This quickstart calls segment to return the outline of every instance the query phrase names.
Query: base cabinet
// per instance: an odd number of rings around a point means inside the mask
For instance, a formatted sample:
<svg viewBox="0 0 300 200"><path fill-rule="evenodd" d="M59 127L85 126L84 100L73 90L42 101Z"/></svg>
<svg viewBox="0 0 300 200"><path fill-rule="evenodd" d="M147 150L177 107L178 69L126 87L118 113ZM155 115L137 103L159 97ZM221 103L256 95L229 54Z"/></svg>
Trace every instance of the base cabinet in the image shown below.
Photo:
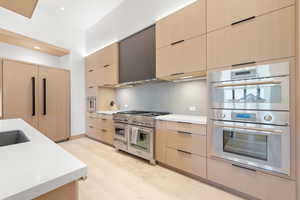
<svg viewBox="0 0 300 200"><path fill-rule="evenodd" d="M219 160L207 159L207 176L210 181L223 185L227 187L246 194L262 200L284 200L282 199L291 200L296 200L296 185L295 181L289 180L282 178L266 174L256 171L251 171L246 169L240 168L234 166L229 163Z"/></svg>
<svg viewBox="0 0 300 200"><path fill-rule="evenodd" d="M48 193L43 195L39 197L34 199L35 200L79 200L79 193L78 186L78 182L72 182Z"/></svg>
<svg viewBox="0 0 300 200"><path fill-rule="evenodd" d="M113 120L111 115L104 115L92 114L88 114L87 119L87 126L88 124L87 131L87 136L91 138L110 145L113 145L114 129L113 124Z"/></svg>

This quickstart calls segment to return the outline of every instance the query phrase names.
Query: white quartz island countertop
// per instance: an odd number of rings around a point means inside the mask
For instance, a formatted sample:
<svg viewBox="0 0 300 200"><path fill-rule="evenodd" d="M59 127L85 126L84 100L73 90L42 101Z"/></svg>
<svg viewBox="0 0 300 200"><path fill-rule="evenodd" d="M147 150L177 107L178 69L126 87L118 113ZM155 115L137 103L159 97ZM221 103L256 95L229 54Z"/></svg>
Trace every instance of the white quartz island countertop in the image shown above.
<svg viewBox="0 0 300 200"><path fill-rule="evenodd" d="M207 124L207 117L205 116L201 116L187 115L171 114L169 115L165 115L156 117L156 120L171 121L178 122L189 123L205 125Z"/></svg>
<svg viewBox="0 0 300 200"><path fill-rule="evenodd" d="M57 188L87 176L87 166L60 147L24 121L20 119L12 119L10 120L0 120L0 134L7 131L21 130L30 141L25 143L18 144L0 147L0 200L31 200Z"/></svg>

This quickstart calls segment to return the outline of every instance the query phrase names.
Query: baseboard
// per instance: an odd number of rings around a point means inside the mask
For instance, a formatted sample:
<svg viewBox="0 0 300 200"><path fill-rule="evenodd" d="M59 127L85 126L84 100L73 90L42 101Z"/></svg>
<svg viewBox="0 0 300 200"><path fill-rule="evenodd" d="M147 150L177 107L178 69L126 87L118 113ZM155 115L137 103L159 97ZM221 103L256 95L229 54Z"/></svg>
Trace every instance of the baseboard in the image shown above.
<svg viewBox="0 0 300 200"><path fill-rule="evenodd" d="M85 137L88 135L85 134L79 134L81 135L77 135L71 136L69 140L73 140Z"/></svg>

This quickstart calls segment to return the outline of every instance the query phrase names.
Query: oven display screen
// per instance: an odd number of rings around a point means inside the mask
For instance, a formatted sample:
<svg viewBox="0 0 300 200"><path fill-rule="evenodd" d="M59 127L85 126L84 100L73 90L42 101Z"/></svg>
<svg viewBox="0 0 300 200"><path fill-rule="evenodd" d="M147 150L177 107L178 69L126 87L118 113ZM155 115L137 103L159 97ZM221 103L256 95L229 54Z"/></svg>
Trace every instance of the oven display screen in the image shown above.
<svg viewBox="0 0 300 200"><path fill-rule="evenodd" d="M233 113L233 119L244 120L249 120L253 121L256 120L256 114L246 113Z"/></svg>

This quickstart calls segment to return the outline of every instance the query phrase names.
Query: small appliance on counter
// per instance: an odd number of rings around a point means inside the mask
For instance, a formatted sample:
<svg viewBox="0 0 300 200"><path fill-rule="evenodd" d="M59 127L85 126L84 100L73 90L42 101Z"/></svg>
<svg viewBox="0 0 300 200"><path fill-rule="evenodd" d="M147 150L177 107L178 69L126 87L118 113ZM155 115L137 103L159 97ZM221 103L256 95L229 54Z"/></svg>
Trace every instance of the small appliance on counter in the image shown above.
<svg viewBox="0 0 300 200"><path fill-rule="evenodd" d="M267 64L259 66L236 69L218 72L212 72L208 74L210 105L210 119L209 121L212 132L212 152L213 156L232 161L242 168L256 168L283 174L290 175L291 154L290 149L291 142L289 100L290 102L290 66L288 62L283 63Z"/></svg>
<svg viewBox="0 0 300 200"><path fill-rule="evenodd" d="M126 111L124 112L119 112L113 115L114 124L115 130L114 141L114 145L117 150L121 150L143 158L150 161L151 164L155 164L154 153L154 145L155 123L155 117L169 114L171 113L162 112L140 111Z"/></svg>

